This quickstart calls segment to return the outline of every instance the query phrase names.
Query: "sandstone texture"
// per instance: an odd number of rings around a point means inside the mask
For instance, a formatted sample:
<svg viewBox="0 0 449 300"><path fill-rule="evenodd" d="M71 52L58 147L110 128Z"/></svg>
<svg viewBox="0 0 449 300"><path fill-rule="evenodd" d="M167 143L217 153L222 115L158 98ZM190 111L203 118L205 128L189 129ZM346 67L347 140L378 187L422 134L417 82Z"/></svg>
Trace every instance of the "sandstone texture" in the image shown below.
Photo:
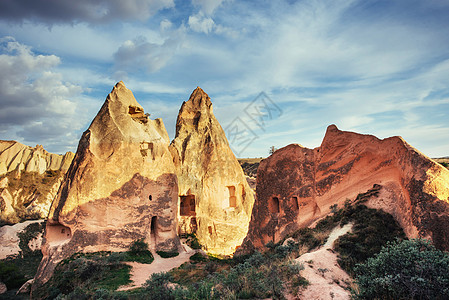
<svg viewBox="0 0 449 300"><path fill-rule="evenodd" d="M36 275L34 285L39 285L48 280L58 262L77 252L116 251L126 251L134 240L144 238L153 250L176 251L181 246L177 234L177 216L178 184L173 161L168 148L169 138L161 119L151 120L135 99L131 91L127 89L123 83L119 82L108 96L102 107L88 129L83 133L74 159L67 173L50 210L42 250L44 257Z"/></svg>
<svg viewBox="0 0 449 300"><path fill-rule="evenodd" d="M0 141L0 176L13 171L19 172L36 172L40 174L50 170L55 171L61 170L65 172L69 167L74 155L71 151L63 155L48 153L40 144L33 148L14 141Z"/></svg>
<svg viewBox="0 0 449 300"><path fill-rule="evenodd" d="M5 223L14 224L27 219L42 219L47 217L51 203L55 196L65 173L69 167L74 155L71 151L63 155L49 153L39 145L33 148L14 141L0 141L0 221Z"/></svg>
<svg viewBox="0 0 449 300"><path fill-rule="evenodd" d="M331 211L331 206L342 206L347 199L355 199L359 193L365 192L375 187L379 192L378 197L372 197L366 202L367 206L380 209L393 215L409 238L430 238L439 249L449 250L449 175L449 171L412 147L399 137L392 137L381 140L373 136L341 131L334 125L330 125L320 147L313 149L305 148L295 143L280 149L260 163L257 176L257 193L248 233L241 250L261 249L270 241L278 242L288 234L300 228L308 226Z"/></svg>
<svg viewBox="0 0 449 300"><path fill-rule="evenodd" d="M214 115L210 98L199 86L191 95L189 100L183 103L178 116L176 126L176 135L170 146L174 162L177 168L179 187L179 234L196 232L199 241L210 253L226 255L234 253L236 247L240 246L247 233L251 212L254 201L254 194L247 182L241 167L230 148L224 132Z"/></svg>

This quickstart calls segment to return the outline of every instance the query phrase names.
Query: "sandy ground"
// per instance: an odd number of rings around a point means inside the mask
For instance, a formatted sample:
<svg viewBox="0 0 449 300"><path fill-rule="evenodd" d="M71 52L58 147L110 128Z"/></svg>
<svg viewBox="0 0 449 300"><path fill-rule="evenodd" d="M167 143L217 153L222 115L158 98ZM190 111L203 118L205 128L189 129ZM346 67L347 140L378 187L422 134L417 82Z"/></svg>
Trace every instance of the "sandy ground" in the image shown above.
<svg viewBox="0 0 449 300"><path fill-rule="evenodd" d="M154 261L150 264L145 264L134 262L126 263L132 267L131 274L131 280L134 282L129 285L120 287L118 290L127 290L143 286L143 285L149 278L153 273L166 272L178 267L189 260L190 256L196 253L196 250L191 249L188 245L182 244L184 249L178 256L171 258L163 258L159 256L156 252L152 250L152 253L154 257Z"/></svg>
<svg viewBox="0 0 449 300"><path fill-rule="evenodd" d="M305 277L311 284L306 289L301 292L299 299L312 299L316 300L339 299L350 299L350 291L343 289L352 281L348 274L339 267L337 261L337 254L333 252L332 247L336 239L340 236L345 234L351 230L353 224L348 224L343 227L336 227L331 233L326 243L319 249L313 252L307 253L296 259L299 263L303 264L305 269L301 271L301 275Z"/></svg>

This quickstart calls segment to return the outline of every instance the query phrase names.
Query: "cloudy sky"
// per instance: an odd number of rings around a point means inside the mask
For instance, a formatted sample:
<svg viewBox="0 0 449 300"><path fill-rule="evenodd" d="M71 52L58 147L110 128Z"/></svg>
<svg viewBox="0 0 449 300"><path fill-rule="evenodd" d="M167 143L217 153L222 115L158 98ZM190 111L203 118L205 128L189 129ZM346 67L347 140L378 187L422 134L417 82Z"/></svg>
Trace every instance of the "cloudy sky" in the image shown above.
<svg viewBox="0 0 449 300"><path fill-rule="evenodd" d="M319 146L328 124L335 124L341 129L376 135L381 138L398 135L430 157L449 156L449 0L333 0L272 1L204 0L179 1L173 0L0 0L0 139L13 139L29 145L41 144L51 152L75 151L80 135L88 126L115 83L121 80L132 90L138 101L153 118L162 117L170 136L174 137L175 122L179 108L197 86L202 87L213 100L215 114L225 130L237 157L266 157L270 145L279 148L291 143L298 143L311 148Z"/></svg>

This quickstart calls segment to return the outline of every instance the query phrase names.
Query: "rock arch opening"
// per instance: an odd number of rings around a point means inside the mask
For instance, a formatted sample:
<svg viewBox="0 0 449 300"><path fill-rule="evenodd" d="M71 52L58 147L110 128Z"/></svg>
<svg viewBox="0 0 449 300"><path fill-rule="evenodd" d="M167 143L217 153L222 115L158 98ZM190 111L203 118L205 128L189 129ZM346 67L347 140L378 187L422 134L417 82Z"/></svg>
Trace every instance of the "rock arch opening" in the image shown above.
<svg viewBox="0 0 449 300"><path fill-rule="evenodd" d="M269 199L268 208L271 214L272 213L278 214L280 212L279 199L278 197L274 197L274 196Z"/></svg>

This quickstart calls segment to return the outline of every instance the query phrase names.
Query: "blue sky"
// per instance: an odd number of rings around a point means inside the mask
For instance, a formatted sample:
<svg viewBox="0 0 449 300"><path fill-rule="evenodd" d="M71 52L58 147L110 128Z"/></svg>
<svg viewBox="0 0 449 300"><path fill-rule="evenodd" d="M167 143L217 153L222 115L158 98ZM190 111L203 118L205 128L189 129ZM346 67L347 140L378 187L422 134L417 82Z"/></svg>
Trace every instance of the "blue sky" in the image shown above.
<svg viewBox="0 0 449 300"><path fill-rule="evenodd" d="M41 144L51 152L75 151L80 135L88 126L115 83L121 80L132 90L138 101L153 118L162 117L170 137L174 138L175 122L179 108L197 86L202 87L212 99L215 114L228 135L238 119L248 138L239 140L228 136L238 157L266 157L270 145L279 148L294 142L310 148L319 146L328 125L336 124L340 129L375 135L381 138L399 135L429 157L449 156L449 0L348 1L274 1L200 0L184 1L162 0L78 0L1 0L0 7L0 139L13 139L29 145ZM270 116L264 108L253 101L263 91L278 110ZM247 113L256 107L261 109L264 122L261 128Z"/></svg>

